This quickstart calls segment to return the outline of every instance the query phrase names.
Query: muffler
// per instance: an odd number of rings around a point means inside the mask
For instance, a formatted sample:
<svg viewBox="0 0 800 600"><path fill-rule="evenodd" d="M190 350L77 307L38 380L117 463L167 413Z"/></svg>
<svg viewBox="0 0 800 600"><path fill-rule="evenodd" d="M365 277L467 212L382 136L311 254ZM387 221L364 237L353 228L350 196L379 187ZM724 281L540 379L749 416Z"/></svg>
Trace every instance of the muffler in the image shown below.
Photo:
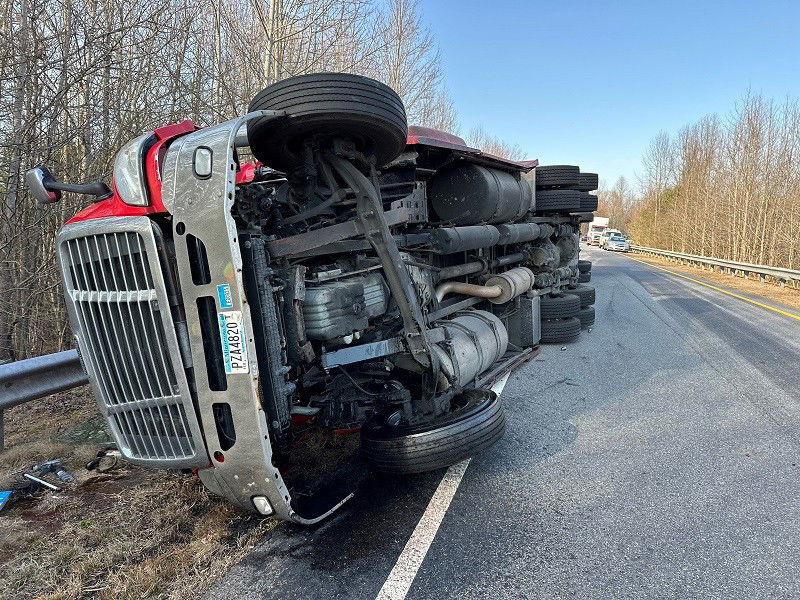
<svg viewBox="0 0 800 600"><path fill-rule="evenodd" d="M479 375L491 367L493 363L505 354L508 344L508 332L499 318L490 312L479 310L472 310L459 313L453 319L437 322L437 326L444 330L446 340L433 345L433 350L438 356L441 369L451 384L462 387L472 381Z"/></svg>

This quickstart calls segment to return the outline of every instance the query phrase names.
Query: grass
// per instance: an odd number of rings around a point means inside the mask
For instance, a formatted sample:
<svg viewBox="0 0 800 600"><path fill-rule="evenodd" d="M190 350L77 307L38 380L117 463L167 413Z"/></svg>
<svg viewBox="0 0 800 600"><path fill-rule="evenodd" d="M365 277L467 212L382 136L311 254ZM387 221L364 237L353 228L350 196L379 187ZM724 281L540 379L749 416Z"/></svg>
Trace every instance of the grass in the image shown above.
<svg viewBox="0 0 800 600"><path fill-rule="evenodd" d="M13 473L47 459L61 458L76 478L75 484L61 484L63 492L38 492L13 502L0 515L0 597L70 599L79 598L178 598L195 597L223 575L227 569L275 525L275 521L239 511L221 499L211 496L194 475L138 468L121 461L107 473L86 470L85 464L97 451L104 436L94 401L86 389L20 405L6 412L6 451L0 453L0 480L5 484L19 480Z"/></svg>
<svg viewBox="0 0 800 600"><path fill-rule="evenodd" d="M789 286L782 287L774 283L761 281L757 279L742 277L675 262L659 257L647 256L636 253L632 253L631 257L656 265L667 267L681 273L695 275L703 279L745 292L763 297L793 308L800 309L800 290Z"/></svg>

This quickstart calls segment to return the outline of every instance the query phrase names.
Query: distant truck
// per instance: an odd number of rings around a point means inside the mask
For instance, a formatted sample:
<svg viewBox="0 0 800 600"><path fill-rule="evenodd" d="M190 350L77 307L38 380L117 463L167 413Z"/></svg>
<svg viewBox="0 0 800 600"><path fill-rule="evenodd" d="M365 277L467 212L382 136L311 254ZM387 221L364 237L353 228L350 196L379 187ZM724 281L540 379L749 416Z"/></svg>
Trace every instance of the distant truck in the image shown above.
<svg viewBox="0 0 800 600"><path fill-rule="evenodd" d="M609 218L595 216L593 220L589 225L587 237L587 243L590 245L597 245L603 232L606 230L609 224Z"/></svg>

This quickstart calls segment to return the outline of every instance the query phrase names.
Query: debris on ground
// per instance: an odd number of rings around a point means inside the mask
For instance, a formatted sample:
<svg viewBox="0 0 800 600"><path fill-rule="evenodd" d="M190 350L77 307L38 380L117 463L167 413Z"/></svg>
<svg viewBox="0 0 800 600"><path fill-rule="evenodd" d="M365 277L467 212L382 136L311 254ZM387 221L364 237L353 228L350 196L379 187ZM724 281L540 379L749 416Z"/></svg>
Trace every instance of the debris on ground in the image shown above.
<svg viewBox="0 0 800 600"><path fill-rule="evenodd" d="M59 493L63 489L45 480L39 478L29 473L25 472L20 475L24 478L31 482L36 486L45 488Z"/></svg>
<svg viewBox="0 0 800 600"><path fill-rule="evenodd" d="M31 470L36 473L43 475L49 473L53 473L62 481L68 483L74 483L75 479L73 475L66 470L62 461L58 459L52 459L33 466Z"/></svg>
<svg viewBox="0 0 800 600"><path fill-rule="evenodd" d="M0 455L0 490L8 491L0 517L0 597L77 599L82 598L182 598L199 596L275 526L276 521L239 511L224 500L210 495L194 475L171 471L156 471L139 468L122 459L98 420L96 405L87 390L79 390L17 406L5 412L7 448ZM57 492L35 484L22 472L63 489ZM73 476L74 482L63 481L63 472Z"/></svg>
<svg viewBox="0 0 800 600"><path fill-rule="evenodd" d="M93 459L86 463L85 468L90 471L95 470L101 473L107 472L115 468L118 463L118 458L122 458L122 454L117 450L112 448L106 448L99 450Z"/></svg>

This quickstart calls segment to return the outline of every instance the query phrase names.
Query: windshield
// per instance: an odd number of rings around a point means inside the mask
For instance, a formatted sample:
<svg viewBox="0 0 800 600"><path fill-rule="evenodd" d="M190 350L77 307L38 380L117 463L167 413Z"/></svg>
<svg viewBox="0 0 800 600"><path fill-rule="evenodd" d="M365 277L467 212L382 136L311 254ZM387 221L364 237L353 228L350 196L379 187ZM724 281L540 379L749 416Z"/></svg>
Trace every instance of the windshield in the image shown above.
<svg viewBox="0 0 800 600"><path fill-rule="evenodd" d="M617 242L623 242L627 239L621 236L613 236L612 235L611 240Z"/></svg>

